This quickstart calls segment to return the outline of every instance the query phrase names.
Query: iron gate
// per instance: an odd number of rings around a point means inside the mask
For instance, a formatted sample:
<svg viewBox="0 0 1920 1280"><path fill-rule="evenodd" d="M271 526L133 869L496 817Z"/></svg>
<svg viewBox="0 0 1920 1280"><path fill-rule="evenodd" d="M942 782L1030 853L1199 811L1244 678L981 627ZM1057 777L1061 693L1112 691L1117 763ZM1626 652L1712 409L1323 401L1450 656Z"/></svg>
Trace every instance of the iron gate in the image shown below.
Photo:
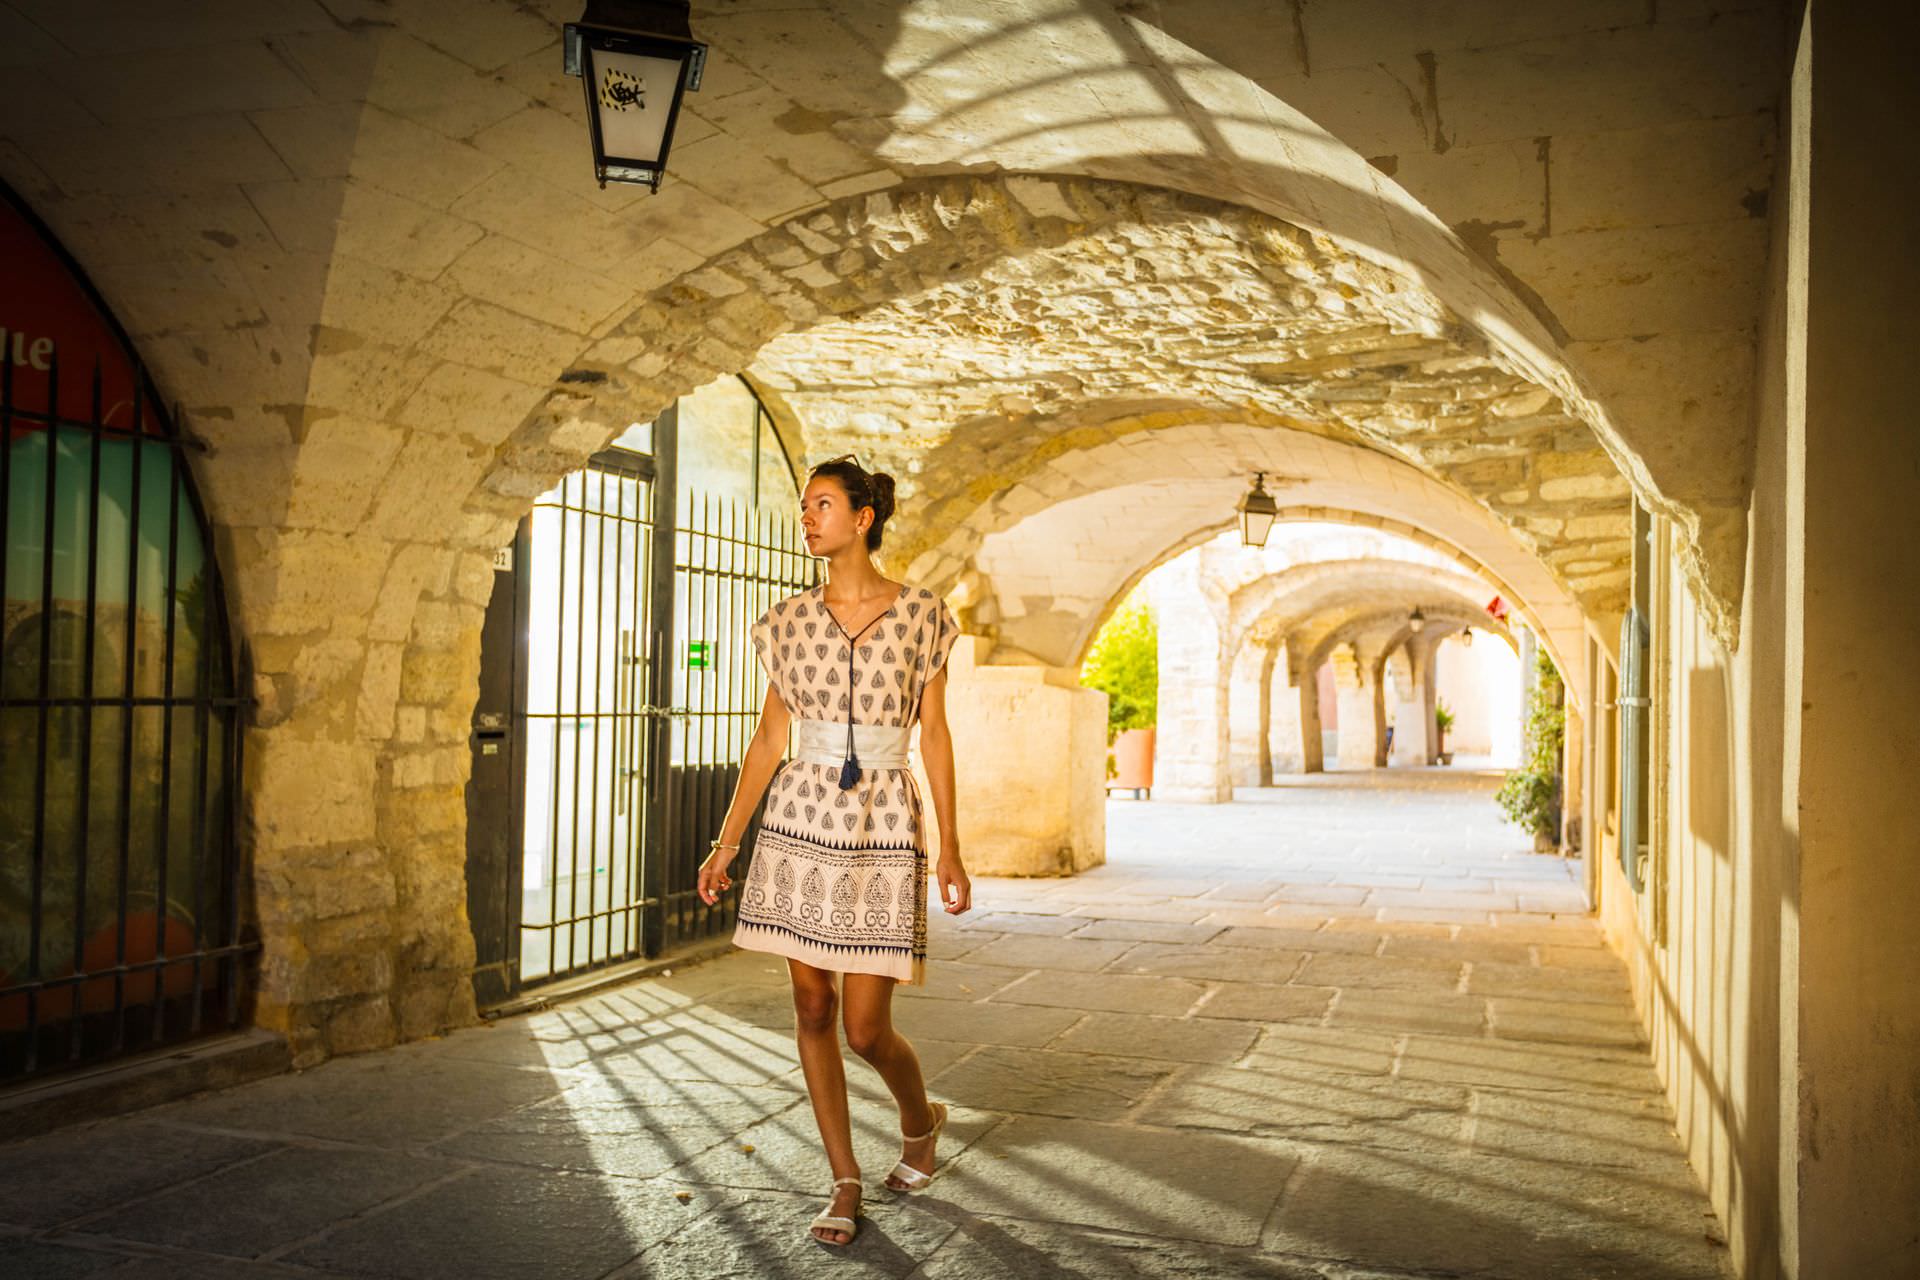
<svg viewBox="0 0 1920 1280"><path fill-rule="evenodd" d="M483 636L481 690L473 727L474 768L469 788L469 908L477 945L476 996L484 1008L537 985L654 955L731 928L734 903L705 906L695 892L697 868L724 814L766 685L746 640L748 625L773 601L811 584L816 576L793 517L680 494L675 479L677 416L671 408L652 425L650 455L612 447L536 502L499 570Z"/></svg>
<svg viewBox="0 0 1920 1280"><path fill-rule="evenodd" d="M0 524L6 535L0 575L0 973L0 1081L240 1025L245 955L258 944L241 940L237 807L246 680L243 652L236 652L204 512L180 451L187 446L136 371L130 401L102 405L102 373L96 364L83 413L61 405L56 355L43 403L18 403L14 361L0 360Z"/></svg>
<svg viewBox="0 0 1920 1280"><path fill-rule="evenodd" d="M673 695L672 745L665 847L665 947L678 946L730 930L737 911L737 890L708 907L697 895L697 871L724 819L764 696L767 681L748 640L749 625L773 603L815 583L818 563L806 553L793 514L751 510L731 501L697 500L676 533ZM758 819L749 825L734 872L735 885L743 883Z"/></svg>

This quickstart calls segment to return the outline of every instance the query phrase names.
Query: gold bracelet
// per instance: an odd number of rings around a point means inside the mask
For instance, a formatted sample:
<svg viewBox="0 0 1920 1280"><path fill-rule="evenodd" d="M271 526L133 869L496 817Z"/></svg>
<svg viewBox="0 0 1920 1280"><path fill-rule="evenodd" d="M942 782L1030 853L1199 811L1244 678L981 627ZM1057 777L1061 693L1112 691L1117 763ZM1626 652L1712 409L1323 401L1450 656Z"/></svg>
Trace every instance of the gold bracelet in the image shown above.
<svg viewBox="0 0 1920 1280"><path fill-rule="evenodd" d="M720 841L716 838L710 842L710 852L723 848L737 850L739 846L737 842L732 844L727 844Z"/></svg>

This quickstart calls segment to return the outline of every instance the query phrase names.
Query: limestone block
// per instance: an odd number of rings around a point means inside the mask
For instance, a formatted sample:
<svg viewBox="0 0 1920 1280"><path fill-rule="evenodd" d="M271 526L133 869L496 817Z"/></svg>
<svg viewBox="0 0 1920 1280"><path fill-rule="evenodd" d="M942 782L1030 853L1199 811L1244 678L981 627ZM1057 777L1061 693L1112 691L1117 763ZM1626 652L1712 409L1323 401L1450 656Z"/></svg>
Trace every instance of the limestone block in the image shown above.
<svg viewBox="0 0 1920 1280"><path fill-rule="evenodd" d="M1638 128L1681 119L1713 119L1770 108L1778 91L1779 47L1777 23L1769 12L1727 13L1708 23L1644 26L1642 11L1633 24L1521 42L1500 41L1491 47L1455 49L1435 59L1440 113L1454 145L1471 146L1503 139ZM1603 6L1515 5L1513 9L1600 13Z"/></svg>
<svg viewBox="0 0 1920 1280"><path fill-rule="evenodd" d="M1548 167L1542 143L1532 138L1507 140L1482 146L1452 147L1443 152L1409 150L1375 162L1382 172L1404 186L1413 197L1461 234L1471 246L1483 236L1505 237L1543 234L1547 225ZM1557 223L1559 191L1554 191Z"/></svg>
<svg viewBox="0 0 1920 1280"><path fill-rule="evenodd" d="M451 362L499 374L517 383L535 386L549 384L576 359L583 343L577 335L486 302L468 298L459 302L436 324L417 330L421 349Z"/></svg>
<svg viewBox="0 0 1920 1280"><path fill-rule="evenodd" d="M343 176L254 183L244 189L281 246L288 250L334 254L424 278L437 275L483 234L479 228L406 197Z"/></svg>
<svg viewBox="0 0 1920 1280"><path fill-rule="evenodd" d="M168 147L154 147L151 131L91 126L38 133L20 140L21 149L64 195L114 194L127 195L159 190L192 191L227 185L282 180L289 176L288 167L245 118L231 113L181 117L167 122Z"/></svg>
<svg viewBox="0 0 1920 1280"><path fill-rule="evenodd" d="M449 972L408 973L395 998L398 1037L404 1041L440 1033L452 1028L471 1025L479 1022L468 969Z"/></svg>
<svg viewBox="0 0 1920 1280"><path fill-rule="evenodd" d="M1560 234L1537 240L1502 240L1499 261L1530 283L1573 337L1588 341L1670 331L1735 331L1750 325L1757 308L1760 271L1766 252L1767 228L1765 221L1746 217L1738 221Z"/></svg>
<svg viewBox="0 0 1920 1280"><path fill-rule="evenodd" d="M382 423L345 415L321 418L310 426L299 449L286 503L284 520L286 527L349 533L358 528L387 470L398 453L405 432Z"/></svg>
<svg viewBox="0 0 1920 1280"><path fill-rule="evenodd" d="M333 1056L388 1047L397 1041L397 1030L394 1017L388 1001L384 995L355 1001L331 1013L325 1020L324 1033L327 1050Z"/></svg>
<svg viewBox="0 0 1920 1280"><path fill-rule="evenodd" d="M1639 458L1662 493L1697 495L1711 501L1744 502L1751 430L1748 408L1754 357L1752 338L1745 332L1660 333L1639 339L1572 344L1568 350L1598 394L1605 396L1616 412L1649 428L1634 436Z"/></svg>
<svg viewBox="0 0 1920 1280"><path fill-rule="evenodd" d="M465 787L449 785L440 787L424 787L393 795L384 807L380 831L382 842L394 847L412 847L430 837L447 837L458 840L463 838L466 815Z"/></svg>
<svg viewBox="0 0 1920 1280"><path fill-rule="evenodd" d="M347 534L310 530L287 530L258 538L236 563L242 599L258 602L248 607L256 634L291 634L326 630L339 615L364 616L373 605L392 546L386 540L362 534Z"/></svg>
<svg viewBox="0 0 1920 1280"><path fill-rule="evenodd" d="M600 274L568 263L546 252L496 234L487 236L463 253L449 269L449 278L471 295L570 331L587 332L627 301L629 293Z"/></svg>
<svg viewBox="0 0 1920 1280"><path fill-rule="evenodd" d="M380 31L344 30L291 36L275 45L329 101L368 101L450 138L465 138L529 105L524 94L497 78L477 75L474 68L432 47L402 29L390 27Z"/></svg>
<svg viewBox="0 0 1920 1280"><path fill-rule="evenodd" d="M471 701L476 695L478 670L476 661L461 653L446 653L410 650L403 663L401 697L407 703L436 705L450 702L456 698Z"/></svg>
<svg viewBox="0 0 1920 1280"><path fill-rule="evenodd" d="M304 996L314 1000L331 1000L386 992L393 982L392 958L382 949L364 948L315 956L304 973Z"/></svg>
<svg viewBox="0 0 1920 1280"><path fill-rule="evenodd" d="M303 740L283 731L254 734L247 751L248 790L254 815L256 855L265 857L283 850L372 838L374 819L375 750L369 745Z"/></svg>
<svg viewBox="0 0 1920 1280"><path fill-rule="evenodd" d="M426 732L427 714L426 709L418 706L402 706L397 708L395 719L394 741L405 744L416 744L424 738Z"/></svg>
<svg viewBox="0 0 1920 1280"><path fill-rule="evenodd" d="M1599 133L1564 133L1553 138L1551 152L1554 233L1638 226L1732 222L1743 218L1766 219L1776 123L1770 110L1719 118L1681 121Z"/></svg>
<svg viewBox="0 0 1920 1280"><path fill-rule="evenodd" d="M381 585L377 602L368 621L368 637L375 641L401 641L406 639L412 627L414 610L420 594L441 579L450 559L449 553L439 547L428 544L409 544L399 548L394 555Z"/></svg>
<svg viewBox="0 0 1920 1280"><path fill-rule="evenodd" d="M1647 20L1647 10L1635 0L1594 0L1576 5L1538 4L1523 0L1477 0L1443 5L1409 4L1401 0L1345 0L1337 6L1311 6L1301 18L1308 63L1316 73L1326 69L1374 65L1389 51L1424 51L1444 52L1490 46L1503 46L1639 24Z"/></svg>
<svg viewBox="0 0 1920 1280"><path fill-rule="evenodd" d="M307 385L293 403L308 411L325 410L387 420L440 362L407 347L367 342L352 333L322 330L313 335L313 355Z"/></svg>
<svg viewBox="0 0 1920 1280"><path fill-rule="evenodd" d="M360 737L384 741L393 735L403 649L399 644L376 644L368 647L356 713L356 728Z"/></svg>
<svg viewBox="0 0 1920 1280"><path fill-rule="evenodd" d="M664 186L645 206L643 227L649 236L659 236L702 256L710 258L760 234L766 229L763 223L690 183L676 183ZM676 148L675 163L679 163L679 153Z"/></svg>
<svg viewBox="0 0 1920 1280"><path fill-rule="evenodd" d="M498 169L501 161L375 106L347 103L251 113L248 117L296 176L304 178L351 177L388 192L443 210Z"/></svg>
<svg viewBox="0 0 1920 1280"><path fill-rule="evenodd" d="M419 432L409 437L385 478L366 523L367 527L397 539L431 541L446 538L442 513L456 509L485 473L493 457L487 446L454 436L442 436Z"/></svg>
<svg viewBox="0 0 1920 1280"><path fill-rule="evenodd" d="M503 439L542 399L546 389L448 361L438 366L422 380L398 411L397 422L421 431L486 440Z"/></svg>
<svg viewBox="0 0 1920 1280"><path fill-rule="evenodd" d="M329 328L361 335L377 343L402 346L417 343L454 305L458 295L452 290L397 271L344 256L329 257L318 322Z"/></svg>

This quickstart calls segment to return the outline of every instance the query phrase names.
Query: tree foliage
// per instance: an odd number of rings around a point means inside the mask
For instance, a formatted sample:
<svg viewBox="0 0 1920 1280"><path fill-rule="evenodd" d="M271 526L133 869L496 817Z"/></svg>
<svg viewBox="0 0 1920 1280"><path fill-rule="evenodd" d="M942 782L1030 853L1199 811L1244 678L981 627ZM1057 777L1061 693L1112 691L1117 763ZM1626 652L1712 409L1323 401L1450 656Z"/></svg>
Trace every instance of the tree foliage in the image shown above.
<svg viewBox="0 0 1920 1280"><path fill-rule="evenodd" d="M1084 686L1104 690L1108 696L1109 739L1122 730L1155 726L1157 713L1157 628L1152 611L1146 603L1134 602L1123 604L1100 630L1083 664L1080 680Z"/></svg>
<svg viewBox="0 0 1920 1280"><path fill-rule="evenodd" d="M1543 647L1536 655L1536 678L1528 710L1522 766L1510 773L1495 797L1509 820L1536 835L1554 835L1559 829L1562 786L1561 768L1565 726L1561 679Z"/></svg>

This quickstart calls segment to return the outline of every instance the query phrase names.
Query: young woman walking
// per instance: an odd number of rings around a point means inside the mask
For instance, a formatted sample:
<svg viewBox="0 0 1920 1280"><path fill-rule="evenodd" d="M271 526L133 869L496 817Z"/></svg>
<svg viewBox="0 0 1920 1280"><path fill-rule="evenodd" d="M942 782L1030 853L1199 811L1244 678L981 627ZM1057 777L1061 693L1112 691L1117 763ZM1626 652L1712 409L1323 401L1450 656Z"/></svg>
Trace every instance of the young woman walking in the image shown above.
<svg viewBox="0 0 1920 1280"><path fill-rule="evenodd" d="M890 1021L893 987L924 982L928 854L921 798L908 764L909 733L915 720L942 841L935 869L943 909L956 915L970 908L970 889L955 830L953 757L944 704L945 661L958 632L952 615L936 594L883 578L870 559L893 508L893 480L844 456L814 467L801 500L801 525L809 553L827 561L827 582L774 604L751 626L752 640L770 684L722 829L699 873L699 895L710 904L733 885L728 872L753 809L766 792L759 831L740 901L734 944L786 957L793 988L799 1054L817 1123L835 1179L831 1201L808 1229L825 1244L848 1244L856 1235L862 1183L853 1150L844 1070L835 1023L838 1014L849 1046L879 1072L899 1105L904 1151L884 1184L896 1191L914 1191L930 1181L946 1106L928 1101L917 1054ZM798 728L798 750L782 765L790 721Z"/></svg>

